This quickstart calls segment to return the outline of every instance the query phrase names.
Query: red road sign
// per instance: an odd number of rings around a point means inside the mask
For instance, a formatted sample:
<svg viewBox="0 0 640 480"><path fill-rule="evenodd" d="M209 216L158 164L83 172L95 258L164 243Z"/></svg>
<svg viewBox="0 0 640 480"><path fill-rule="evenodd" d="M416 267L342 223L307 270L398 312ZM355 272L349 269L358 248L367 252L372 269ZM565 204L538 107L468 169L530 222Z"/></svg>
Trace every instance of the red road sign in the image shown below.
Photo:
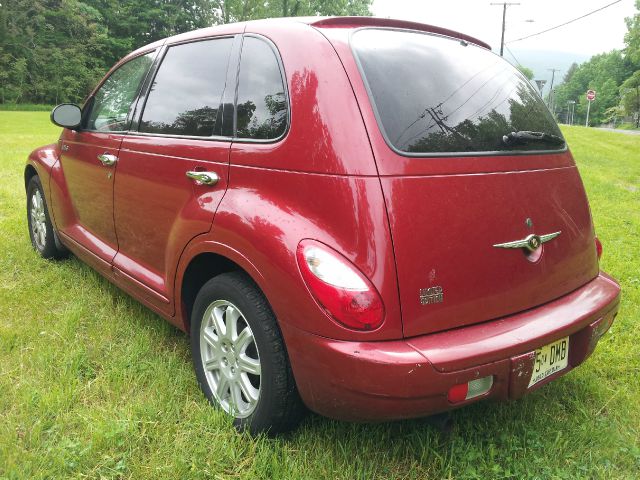
<svg viewBox="0 0 640 480"><path fill-rule="evenodd" d="M596 92L593 90L589 90L586 92L586 96L589 101L593 101L596 97Z"/></svg>

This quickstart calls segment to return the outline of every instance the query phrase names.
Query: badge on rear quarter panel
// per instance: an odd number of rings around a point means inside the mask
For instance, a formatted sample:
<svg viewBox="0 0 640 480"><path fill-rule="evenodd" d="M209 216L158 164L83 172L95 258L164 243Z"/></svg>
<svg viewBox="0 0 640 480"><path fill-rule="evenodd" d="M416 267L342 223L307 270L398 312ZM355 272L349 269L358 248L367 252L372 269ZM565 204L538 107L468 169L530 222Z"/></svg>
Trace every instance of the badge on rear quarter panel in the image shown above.
<svg viewBox="0 0 640 480"><path fill-rule="evenodd" d="M438 303L443 303L443 290L441 286L432 287L420 289L419 296L421 305L424 305Z"/></svg>

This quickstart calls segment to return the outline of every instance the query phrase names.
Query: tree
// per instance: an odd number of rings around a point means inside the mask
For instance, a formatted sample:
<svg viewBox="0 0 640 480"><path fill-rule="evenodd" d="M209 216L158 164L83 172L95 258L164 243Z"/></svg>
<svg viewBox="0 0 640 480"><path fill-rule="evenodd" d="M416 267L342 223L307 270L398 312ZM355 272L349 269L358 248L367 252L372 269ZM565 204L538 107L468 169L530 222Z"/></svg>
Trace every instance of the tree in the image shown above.
<svg viewBox="0 0 640 480"><path fill-rule="evenodd" d="M102 24L105 28L107 34L100 41L101 55L108 67L132 50L165 37L208 26L222 21L217 11L219 2L214 0L83 0L85 4L99 12L102 17Z"/></svg>
<svg viewBox="0 0 640 480"><path fill-rule="evenodd" d="M621 105L627 115L633 115L635 119L636 128L640 128L640 69L620 85Z"/></svg>
<svg viewBox="0 0 640 480"><path fill-rule="evenodd" d="M573 62L567 71L563 78L563 83L569 83L573 77L578 68L578 64L575 62Z"/></svg>
<svg viewBox="0 0 640 480"><path fill-rule="evenodd" d="M592 89L597 92L597 98L592 103L590 109L590 123L595 125L604 122L607 116L605 112L619 103L619 86L633 73L633 68L629 59L616 49L610 52L596 55L587 61L577 66L569 77L568 81L559 85L554 96L556 104L561 112L560 116L565 115L562 112L568 110L568 101L576 101L575 110L576 119L586 117L588 102L585 96L587 90Z"/></svg>
<svg viewBox="0 0 640 480"><path fill-rule="evenodd" d="M372 0L0 0L0 102L28 102L41 103L80 102L114 63L132 50L162 38L199 28L221 23L269 17L304 15L368 15Z"/></svg>
<svg viewBox="0 0 640 480"><path fill-rule="evenodd" d="M100 38L106 34L98 11L77 0L3 0L1 17L5 23L0 30L2 41L0 49L0 71L5 72L6 81L2 86L2 100L12 102L32 102L77 101L93 86L105 68L104 63L95 53L99 48Z"/></svg>
<svg viewBox="0 0 640 480"><path fill-rule="evenodd" d="M517 68L529 81L533 80L534 76L534 72L531 69L521 65L520 64Z"/></svg>
<svg viewBox="0 0 640 480"><path fill-rule="evenodd" d="M300 16L357 15L371 15L370 8L372 0L276 0L272 1L256 0L217 0L216 4L217 10L221 12L220 18L223 23L252 19L278 17Z"/></svg>
<svg viewBox="0 0 640 480"><path fill-rule="evenodd" d="M628 30L624 38L626 46L625 53L634 64L636 67L640 68L640 12L636 12L633 17L627 18L625 19ZM640 10L640 0L636 0L635 4L637 9Z"/></svg>
<svg viewBox="0 0 640 480"><path fill-rule="evenodd" d="M605 111L604 115L604 119L605 123L615 125L618 119L624 116L625 114L624 108L620 104L610 108Z"/></svg>

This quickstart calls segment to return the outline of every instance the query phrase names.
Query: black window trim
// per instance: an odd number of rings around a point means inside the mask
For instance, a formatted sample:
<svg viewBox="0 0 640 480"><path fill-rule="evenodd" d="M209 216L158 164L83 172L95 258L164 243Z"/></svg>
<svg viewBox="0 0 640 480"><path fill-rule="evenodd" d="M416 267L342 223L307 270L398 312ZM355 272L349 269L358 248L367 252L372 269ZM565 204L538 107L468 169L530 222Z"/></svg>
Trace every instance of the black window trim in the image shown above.
<svg viewBox="0 0 640 480"><path fill-rule="evenodd" d="M405 157L418 158L466 157L495 156L518 156L550 154L558 154L568 151L568 145L566 141L563 148L557 149L535 150L521 150L507 151L503 150L495 151L475 151L453 152L405 152L395 147L390 140L384 127L367 78L366 77L359 57L352 41L354 35L358 32L364 30L375 30L396 31L434 36L456 41L465 41L461 39L433 32L422 31L404 28L371 26L354 29L349 33L349 47L356 63L363 83L367 92L367 100L371 106L376 120L377 127L384 139L388 147L397 154ZM468 45L477 48L485 48L471 43ZM528 80L519 72L516 73L528 82ZM497 55L493 51L489 50L492 54Z"/></svg>
<svg viewBox="0 0 640 480"><path fill-rule="evenodd" d="M233 126L233 135L232 139L233 143L245 143L270 144L279 142L285 138L289 132L291 123L291 105L286 74L280 53L276 45L268 37L254 33L243 33L240 51L240 57L238 58L235 91L234 99ZM255 38L264 42L270 47L274 54L277 61L284 90L285 99L287 108L287 116L285 128L281 135L272 139L258 139L242 137L237 137L237 105L242 49L246 37Z"/></svg>
<svg viewBox="0 0 640 480"><path fill-rule="evenodd" d="M155 78L157 71L166 51L166 46L163 44L158 50L157 54L148 73L136 98L133 113L133 117L127 132L128 135L137 130L140 118L140 108L146 100L152 80Z"/></svg>
<svg viewBox="0 0 640 480"><path fill-rule="evenodd" d="M229 83L231 80L231 86L237 83L237 75L233 67L234 63L239 64L239 54L241 43L241 34L224 34L183 40L165 44L162 46L154 64L150 70L150 74L145 81L143 91L137 100L136 112L134 120L131 124L130 129L127 133L132 136L156 137L208 141L216 141L231 142L234 138L231 136L218 135L206 136L171 134L164 134L152 132L141 132L139 129L141 118L148 99L149 92L169 48L185 44L228 38L233 39L227 67L227 76L225 80L225 85L222 96L223 103L229 89ZM139 110L137 106L140 105Z"/></svg>

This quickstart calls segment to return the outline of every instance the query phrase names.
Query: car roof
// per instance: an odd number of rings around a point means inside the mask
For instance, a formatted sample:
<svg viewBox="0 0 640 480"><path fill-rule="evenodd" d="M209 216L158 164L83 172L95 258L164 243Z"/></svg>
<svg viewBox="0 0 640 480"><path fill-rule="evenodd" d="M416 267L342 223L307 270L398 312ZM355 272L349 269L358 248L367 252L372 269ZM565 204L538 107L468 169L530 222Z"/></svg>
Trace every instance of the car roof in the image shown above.
<svg viewBox="0 0 640 480"><path fill-rule="evenodd" d="M329 28L337 28L352 29L366 27L381 27L414 30L432 33L460 39L487 49L492 49L488 44L476 38L450 29L417 22L375 17L346 16L340 17L325 17L313 16L311 17L287 17L256 20L212 26L187 32L169 37L144 46L127 55L125 59L138 55L168 43L173 43L220 35L243 33L248 27L257 26L275 28L281 27L295 23L302 23L318 29Z"/></svg>

